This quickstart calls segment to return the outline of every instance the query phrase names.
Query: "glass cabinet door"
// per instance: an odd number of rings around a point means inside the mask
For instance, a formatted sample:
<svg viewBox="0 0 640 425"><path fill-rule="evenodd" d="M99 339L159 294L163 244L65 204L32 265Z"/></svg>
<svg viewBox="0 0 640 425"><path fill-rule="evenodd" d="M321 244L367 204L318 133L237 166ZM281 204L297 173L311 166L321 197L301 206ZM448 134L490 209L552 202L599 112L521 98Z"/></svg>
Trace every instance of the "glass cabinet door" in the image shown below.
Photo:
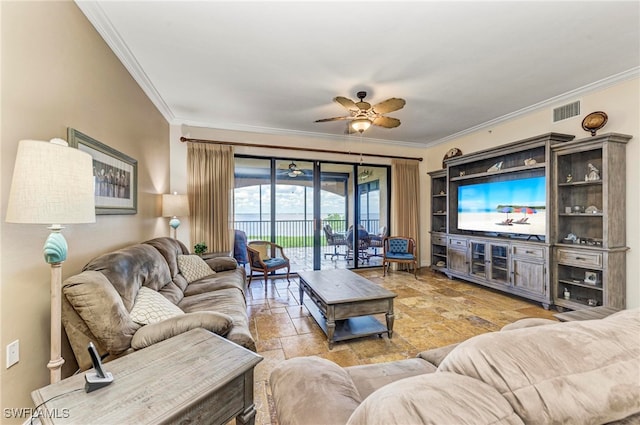
<svg viewBox="0 0 640 425"><path fill-rule="evenodd" d="M486 275L486 262L485 247L485 243L471 242L471 274L483 277L487 276Z"/></svg>
<svg viewBox="0 0 640 425"><path fill-rule="evenodd" d="M508 246L504 245L491 245L491 276L492 280L507 283L509 275L508 272Z"/></svg>

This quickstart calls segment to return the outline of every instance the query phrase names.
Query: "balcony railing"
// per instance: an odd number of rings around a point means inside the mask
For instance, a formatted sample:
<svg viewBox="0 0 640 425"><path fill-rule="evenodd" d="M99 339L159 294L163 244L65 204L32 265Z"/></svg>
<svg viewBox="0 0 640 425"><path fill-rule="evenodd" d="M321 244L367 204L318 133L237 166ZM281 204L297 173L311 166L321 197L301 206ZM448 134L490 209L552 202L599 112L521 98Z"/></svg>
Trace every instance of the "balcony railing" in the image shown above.
<svg viewBox="0 0 640 425"><path fill-rule="evenodd" d="M280 245L286 248L299 247L309 247L313 246L313 220L275 220L275 242ZM271 220L253 220L249 221L234 221L234 229L241 230L245 232L249 241L254 240L270 240L271 230ZM347 224L345 220L323 220L322 225L330 224L334 232L346 232L347 228ZM378 234L379 224L379 219L371 220L361 220L360 222L370 234ZM327 242L325 237L321 234L321 246L326 246Z"/></svg>

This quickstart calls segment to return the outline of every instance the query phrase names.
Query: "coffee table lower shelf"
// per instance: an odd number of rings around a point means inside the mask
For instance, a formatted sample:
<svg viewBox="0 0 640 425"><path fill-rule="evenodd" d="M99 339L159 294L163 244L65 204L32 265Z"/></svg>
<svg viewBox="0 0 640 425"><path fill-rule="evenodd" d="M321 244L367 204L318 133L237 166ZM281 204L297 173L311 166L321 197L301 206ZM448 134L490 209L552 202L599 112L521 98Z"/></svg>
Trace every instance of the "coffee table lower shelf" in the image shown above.
<svg viewBox="0 0 640 425"><path fill-rule="evenodd" d="M377 335L382 336L383 332L389 335L390 331L378 320L373 316L363 316L353 317L342 320L335 320L335 328L332 340L329 343L331 349L332 343L335 342L358 338L373 335ZM329 336L326 318L315 304L307 298L303 303L311 315L326 335Z"/></svg>

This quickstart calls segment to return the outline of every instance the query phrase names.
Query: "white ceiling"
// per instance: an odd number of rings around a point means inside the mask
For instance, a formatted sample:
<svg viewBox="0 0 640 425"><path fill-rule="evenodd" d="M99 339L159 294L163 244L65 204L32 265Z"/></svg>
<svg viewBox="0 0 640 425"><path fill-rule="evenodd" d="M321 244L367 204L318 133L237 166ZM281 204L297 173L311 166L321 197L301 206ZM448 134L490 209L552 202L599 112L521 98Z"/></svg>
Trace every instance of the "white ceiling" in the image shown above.
<svg viewBox="0 0 640 425"><path fill-rule="evenodd" d="M396 129L371 128L364 134L368 139L413 146L433 144L541 106L556 106L579 99L581 93L617 81L638 76L640 68L640 2L585 1L419 2L374 1L258 2L234 1L76 1L86 15L170 123L277 134L295 134L343 137L346 122L314 123L316 119L346 115L346 111L331 99L339 95L354 99L358 90L366 90L371 104L396 96L407 100L405 108L387 115L401 119L402 125Z"/></svg>

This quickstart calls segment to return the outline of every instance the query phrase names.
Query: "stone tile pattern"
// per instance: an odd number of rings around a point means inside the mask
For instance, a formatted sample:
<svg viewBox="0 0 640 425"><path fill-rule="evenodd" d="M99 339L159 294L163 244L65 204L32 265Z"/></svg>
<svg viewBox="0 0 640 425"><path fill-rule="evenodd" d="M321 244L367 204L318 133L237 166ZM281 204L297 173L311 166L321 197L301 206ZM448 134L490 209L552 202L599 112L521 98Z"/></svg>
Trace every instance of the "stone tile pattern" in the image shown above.
<svg viewBox="0 0 640 425"><path fill-rule="evenodd" d="M384 362L415 357L421 351L463 341L476 335L497 330L521 318L534 317L553 319L553 311L546 311L538 304L463 281L449 279L444 275L424 268L419 271L417 281L412 274L401 271L392 272L383 278L381 269L369 269L357 272L362 276L398 294L394 302L395 318L393 339L375 336L335 343L333 350L329 350L325 335L305 308L298 304L298 278L292 278L289 286L285 279L270 280L266 285L262 280L254 280L247 294L247 300L251 332L256 340L258 353L265 359L256 366L254 392L257 410L256 425L276 425L277 421L271 399L268 379L272 370L278 363L293 357L315 355L331 360L344 367L348 366ZM379 320L384 324L384 315L380 315Z"/></svg>

